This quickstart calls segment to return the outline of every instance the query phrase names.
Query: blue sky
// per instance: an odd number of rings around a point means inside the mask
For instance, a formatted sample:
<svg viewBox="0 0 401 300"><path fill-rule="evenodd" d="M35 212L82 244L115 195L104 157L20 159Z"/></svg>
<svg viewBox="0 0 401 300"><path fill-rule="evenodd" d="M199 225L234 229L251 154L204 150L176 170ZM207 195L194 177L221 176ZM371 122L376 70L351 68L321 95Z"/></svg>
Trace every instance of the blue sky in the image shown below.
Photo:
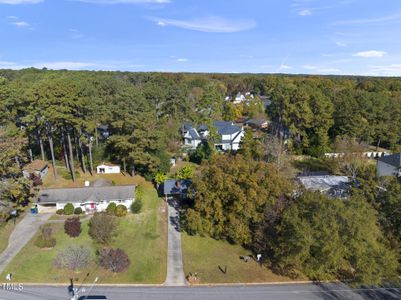
<svg viewBox="0 0 401 300"><path fill-rule="evenodd" d="M0 67L17 69L32 66L36 67L100 70L222 72L335 74L382 75L386 76L401 75L401 1L395 0L196 0L0 0Z"/></svg>

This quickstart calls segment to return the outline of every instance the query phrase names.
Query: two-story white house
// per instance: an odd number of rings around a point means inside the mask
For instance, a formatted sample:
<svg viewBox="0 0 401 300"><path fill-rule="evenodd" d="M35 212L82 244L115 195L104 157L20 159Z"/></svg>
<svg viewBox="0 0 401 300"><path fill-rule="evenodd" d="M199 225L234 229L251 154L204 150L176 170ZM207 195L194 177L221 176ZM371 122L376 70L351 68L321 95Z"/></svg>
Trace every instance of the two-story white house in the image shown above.
<svg viewBox="0 0 401 300"><path fill-rule="evenodd" d="M234 150L235 151L240 148L240 143L245 133L243 127L235 125L230 121L215 121L214 124L217 130L220 137L221 137L219 141L215 144L216 149L222 151Z"/></svg>
<svg viewBox="0 0 401 300"><path fill-rule="evenodd" d="M217 150L221 151L238 150L240 146L240 143L244 135L244 130L242 126L235 125L230 121L215 121L213 124L216 129L219 136L218 141L214 145ZM181 129L185 146L191 149L196 149L201 142L209 137L210 131L206 125L202 125L197 128L199 129L193 128L191 123L184 123Z"/></svg>
<svg viewBox="0 0 401 300"><path fill-rule="evenodd" d="M377 159L377 176L381 177L382 176L401 176L401 153L397 153L399 154L385 155Z"/></svg>

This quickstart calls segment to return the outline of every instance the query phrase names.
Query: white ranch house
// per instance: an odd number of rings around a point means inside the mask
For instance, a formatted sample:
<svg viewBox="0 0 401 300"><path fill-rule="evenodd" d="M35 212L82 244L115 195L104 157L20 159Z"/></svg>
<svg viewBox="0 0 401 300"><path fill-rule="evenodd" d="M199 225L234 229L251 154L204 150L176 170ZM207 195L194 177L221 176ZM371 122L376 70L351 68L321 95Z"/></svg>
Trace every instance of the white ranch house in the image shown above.
<svg viewBox="0 0 401 300"><path fill-rule="evenodd" d="M102 164L97 166L96 169L98 174L116 174L121 173L121 169L119 165L110 164L106 163L102 163Z"/></svg>
<svg viewBox="0 0 401 300"><path fill-rule="evenodd" d="M63 209L67 203L72 203L75 209L79 207L86 213L98 212L105 211L110 203L115 203L117 206L121 204L125 206L129 209L134 201L135 189L136 185L127 185L123 186L90 187L54 189L50 189L42 190L39 194L37 202L39 212L43 211Z"/></svg>

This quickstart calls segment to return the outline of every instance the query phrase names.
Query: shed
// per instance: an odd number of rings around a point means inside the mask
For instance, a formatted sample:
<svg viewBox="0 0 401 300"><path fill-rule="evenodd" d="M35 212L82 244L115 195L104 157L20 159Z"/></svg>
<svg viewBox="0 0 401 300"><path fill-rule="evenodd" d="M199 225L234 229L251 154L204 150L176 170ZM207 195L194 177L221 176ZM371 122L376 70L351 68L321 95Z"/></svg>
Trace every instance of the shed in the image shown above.
<svg viewBox="0 0 401 300"><path fill-rule="evenodd" d="M23 167L23 176L28 179L32 176L30 175L34 175L40 178L41 180L48 172L48 164L46 161L40 160L35 160Z"/></svg>
<svg viewBox="0 0 401 300"><path fill-rule="evenodd" d="M97 166L96 169L98 174L117 174L121 172L120 166L118 165L105 163L101 163L103 164Z"/></svg>

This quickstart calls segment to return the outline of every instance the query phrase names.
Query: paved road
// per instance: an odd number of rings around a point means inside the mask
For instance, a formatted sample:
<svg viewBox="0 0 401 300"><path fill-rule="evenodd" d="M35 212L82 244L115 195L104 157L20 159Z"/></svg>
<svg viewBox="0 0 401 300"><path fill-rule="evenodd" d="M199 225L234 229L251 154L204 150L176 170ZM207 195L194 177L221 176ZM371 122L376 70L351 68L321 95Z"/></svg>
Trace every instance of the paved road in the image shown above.
<svg viewBox="0 0 401 300"><path fill-rule="evenodd" d="M50 218L52 214L37 214L39 215L26 214L20 222L19 222L10 236L8 247L0 254L0 275L11 261L18 253L29 241L32 238L42 224L43 225Z"/></svg>
<svg viewBox="0 0 401 300"><path fill-rule="evenodd" d="M186 286L186 281L183 269L182 257L181 238L179 217L178 204L174 201L170 200L168 203L168 247L167 276L164 285L169 286Z"/></svg>
<svg viewBox="0 0 401 300"><path fill-rule="evenodd" d="M105 295L111 300L141 299L142 300L186 300L190 299L203 300L268 300L272 299L283 300L315 300L319 299L326 300L371 300L375 299L394 300L401 298L401 289L361 289L353 290L342 284L326 284L322 285L308 284L292 284L288 285L248 286L208 287L95 287L92 291L91 295ZM24 287L23 291L19 292L4 291L0 287L0 300L68 300L67 286L64 287Z"/></svg>

